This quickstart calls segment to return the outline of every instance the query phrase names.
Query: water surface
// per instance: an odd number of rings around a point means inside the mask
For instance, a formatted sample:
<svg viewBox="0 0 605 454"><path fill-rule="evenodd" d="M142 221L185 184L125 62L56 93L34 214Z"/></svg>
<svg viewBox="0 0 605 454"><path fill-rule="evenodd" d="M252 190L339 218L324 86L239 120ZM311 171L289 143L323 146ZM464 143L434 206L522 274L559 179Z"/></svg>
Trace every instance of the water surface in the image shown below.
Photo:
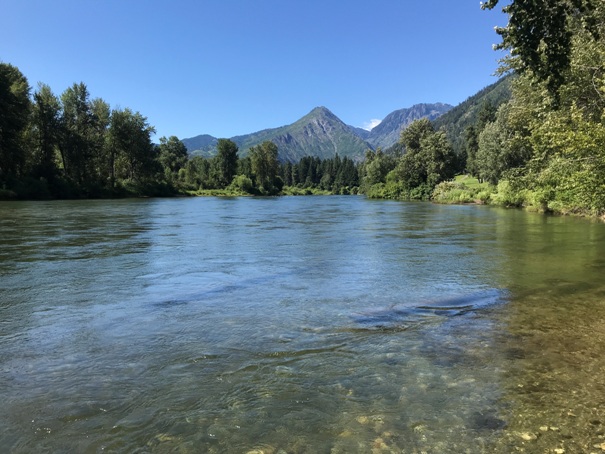
<svg viewBox="0 0 605 454"><path fill-rule="evenodd" d="M155 200L22 202L0 204L0 440L0 452L247 452L255 449L267 453L434 452L591 452L605 447L605 284L605 225L589 221L483 207L375 201L352 197L214 198Z"/></svg>

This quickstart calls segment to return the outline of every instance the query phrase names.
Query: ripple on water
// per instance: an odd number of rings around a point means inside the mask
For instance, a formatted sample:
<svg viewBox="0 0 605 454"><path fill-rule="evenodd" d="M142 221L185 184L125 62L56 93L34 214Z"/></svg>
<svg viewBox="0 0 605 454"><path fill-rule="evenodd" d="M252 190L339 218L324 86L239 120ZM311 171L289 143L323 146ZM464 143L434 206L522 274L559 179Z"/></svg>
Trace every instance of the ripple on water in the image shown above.
<svg viewBox="0 0 605 454"><path fill-rule="evenodd" d="M0 401L0 452L260 452L271 453L440 452L592 452L603 439L603 331L602 259L605 236L602 226L511 211L370 201L362 198L300 198L269 199L199 199L90 202L0 206Z"/></svg>

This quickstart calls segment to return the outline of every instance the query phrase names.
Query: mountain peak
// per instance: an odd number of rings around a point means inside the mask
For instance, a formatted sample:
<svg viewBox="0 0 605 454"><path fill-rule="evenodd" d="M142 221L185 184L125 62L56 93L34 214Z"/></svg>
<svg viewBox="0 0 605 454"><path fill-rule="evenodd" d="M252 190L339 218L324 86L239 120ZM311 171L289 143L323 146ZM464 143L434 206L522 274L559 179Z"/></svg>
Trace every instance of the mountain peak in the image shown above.
<svg viewBox="0 0 605 454"><path fill-rule="evenodd" d="M310 113L323 112L331 112L327 107L323 106L318 106L314 108L313 108Z"/></svg>
<svg viewBox="0 0 605 454"><path fill-rule="evenodd" d="M311 110L307 116L326 116L334 118L337 118L336 115L327 108L323 106L318 106Z"/></svg>

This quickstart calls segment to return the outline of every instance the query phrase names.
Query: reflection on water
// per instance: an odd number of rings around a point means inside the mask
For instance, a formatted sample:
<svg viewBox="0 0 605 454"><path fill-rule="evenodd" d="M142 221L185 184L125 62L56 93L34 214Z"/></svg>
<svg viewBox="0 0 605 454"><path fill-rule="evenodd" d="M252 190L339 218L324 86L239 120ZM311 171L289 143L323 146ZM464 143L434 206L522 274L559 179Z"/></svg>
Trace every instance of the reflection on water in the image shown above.
<svg viewBox="0 0 605 454"><path fill-rule="evenodd" d="M455 207L371 201L358 197L145 200L21 203L0 203L0 396L5 410L0 413L0 452L227 452L304 453L399 452L598 452L605 447L604 288L603 284L605 231L603 224L480 207Z"/></svg>

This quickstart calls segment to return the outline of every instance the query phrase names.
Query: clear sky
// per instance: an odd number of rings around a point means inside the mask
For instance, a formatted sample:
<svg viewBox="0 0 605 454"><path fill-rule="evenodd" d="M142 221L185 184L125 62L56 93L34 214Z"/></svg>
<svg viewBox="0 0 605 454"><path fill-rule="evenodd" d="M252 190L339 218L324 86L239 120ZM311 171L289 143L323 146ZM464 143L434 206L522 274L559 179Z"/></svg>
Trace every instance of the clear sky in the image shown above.
<svg viewBox="0 0 605 454"><path fill-rule="evenodd" d="M423 102L443 102L455 105L497 79L492 75L502 54L493 51L491 46L500 40L492 27L506 24L506 16L499 11L481 11L478 0L33 0L0 0L0 61L18 66L34 89L39 81L49 84L57 96L75 82L85 82L93 98L99 96L115 107L128 107L143 114L157 130L157 137L175 135L182 139L204 133L219 137L229 137L292 123L317 106L325 106L350 125L364 127L373 119L382 119L392 111Z"/></svg>

